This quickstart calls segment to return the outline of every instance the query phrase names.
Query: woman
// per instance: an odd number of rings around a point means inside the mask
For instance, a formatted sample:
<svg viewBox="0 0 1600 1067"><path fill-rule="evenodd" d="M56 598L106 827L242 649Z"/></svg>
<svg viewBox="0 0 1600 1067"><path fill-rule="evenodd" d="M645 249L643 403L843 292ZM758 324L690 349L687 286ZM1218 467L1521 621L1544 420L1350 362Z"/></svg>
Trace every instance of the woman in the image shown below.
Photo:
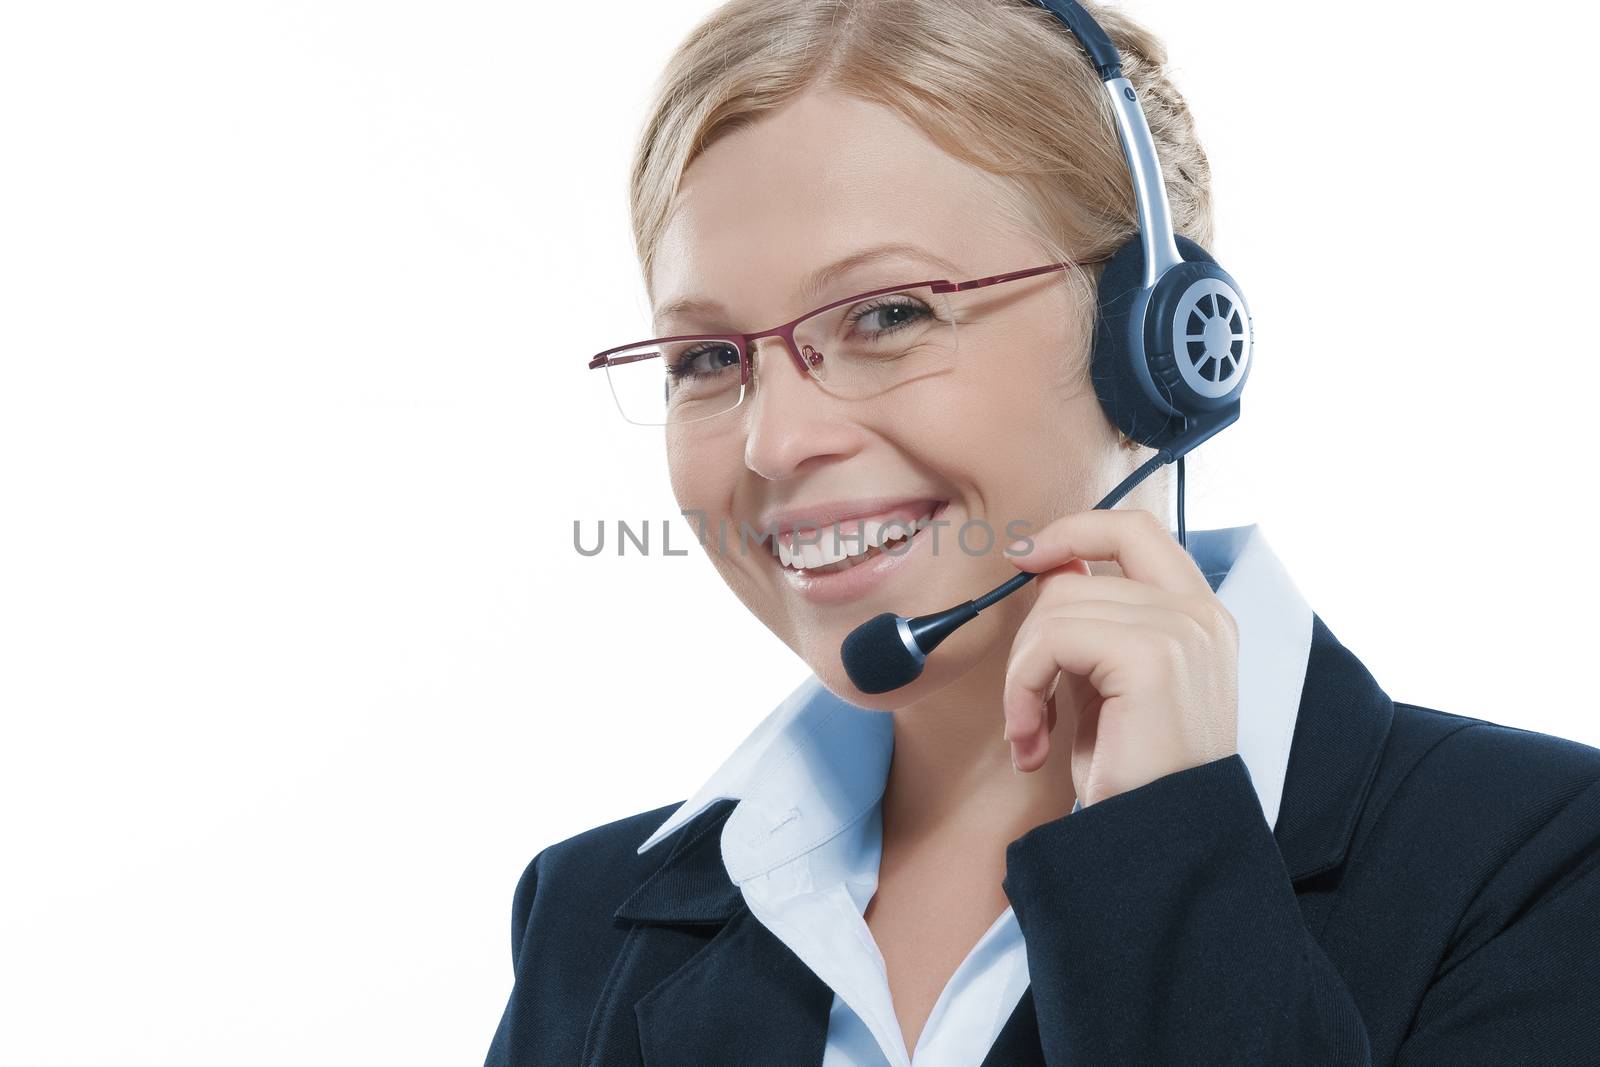
<svg viewBox="0 0 1600 1067"><path fill-rule="evenodd" d="M1558 738L1392 701L1303 601L1256 526L1172 535L1166 467L1110 511L1094 505L1151 456L1110 421L1089 377L1101 261L1140 228L1123 154L1085 51L1048 12L1016 0L865 0L800 4L733 0L696 29L671 60L632 172L633 228L661 344L622 345L596 357L630 421L664 425L673 489L727 584L814 672L690 798L552 844L530 863L513 897L514 986L488 1064L1577 1063L1600 1058L1600 751ZM1212 238L1207 163L1156 39L1126 17L1095 8L1150 119L1176 231L1204 247ZM964 601L1023 571L1041 576L949 636L916 679L881 694L861 691L840 662L843 639L877 613L926 614ZM926 282L1013 275L1008 281L951 292ZM744 346L724 339L768 323L790 323ZM856 363L846 335L879 346Z"/></svg>

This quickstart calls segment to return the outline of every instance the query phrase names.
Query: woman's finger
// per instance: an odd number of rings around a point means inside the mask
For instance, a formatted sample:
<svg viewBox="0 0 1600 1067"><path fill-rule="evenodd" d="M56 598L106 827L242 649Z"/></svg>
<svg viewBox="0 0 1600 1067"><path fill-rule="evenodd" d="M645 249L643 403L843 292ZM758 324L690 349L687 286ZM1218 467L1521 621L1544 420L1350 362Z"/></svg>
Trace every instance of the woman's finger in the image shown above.
<svg viewBox="0 0 1600 1067"><path fill-rule="evenodd" d="M1034 582L1039 591L1032 612L1047 615L1056 611L1058 606L1087 601L1119 602L1157 607L1188 616L1203 626L1212 623L1221 605L1207 586L1205 594L1176 594L1120 575L1091 575L1078 570L1084 565L1080 559L1040 575Z"/></svg>
<svg viewBox="0 0 1600 1067"><path fill-rule="evenodd" d="M1005 554L1019 569L1036 573L1057 567L1074 558L1115 561L1125 577L1179 593L1210 594L1210 586L1189 553L1174 539L1161 520L1146 509L1095 509L1059 517L1033 536L1010 546ZM1029 540L1033 544L1020 554L1013 554L1012 549Z"/></svg>
<svg viewBox="0 0 1600 1067"><path fill-rule="evenodd" d="M1150 627L1179 639L1186 639L1197 635L1198 620L1186 610L1188 602L1178 599L1160 603L1131 603L1118 600L1074 599L1038 604L1018 630L1018 640L1025 630L1059 618L1092 618Z"/></svg>
<svg viewBox="0 0 1600 1067"><path fill-rule="evenodd" d="M1127 649L1149 639L1136 625L1109 619L1056 616L1025 624L1014 644L1002 694L1007 736L1014 742L1041 732L1045 714L1044 702L1058 672L1065 671L1085 677L1101 694L1107 694L1107 675L1118 666Z"/></svg>

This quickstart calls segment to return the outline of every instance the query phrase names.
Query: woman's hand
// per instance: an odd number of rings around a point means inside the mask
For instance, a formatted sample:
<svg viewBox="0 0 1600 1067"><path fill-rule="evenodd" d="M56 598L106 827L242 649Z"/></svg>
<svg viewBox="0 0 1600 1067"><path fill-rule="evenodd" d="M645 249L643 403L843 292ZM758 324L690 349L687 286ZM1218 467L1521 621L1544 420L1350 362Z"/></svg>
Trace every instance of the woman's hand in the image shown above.
<svg viewBox="0 0 1600 1067"><path fill-rule="evenodd" d="M1066 515L1040 530L1027 554L1011 555L1023 541L1008 548L1008 556L1019 569L1039 573L1037 601L1015 636L1002 702L1014 764L1023 772L1035 771L1045 763L1056 718L1057 680L1063 684L1078 715L1071 750L1071 773L1080 803L1085 807L1174 772L1222 758L1237 751L1238 626L1191 557L1150 510L1097 510ZM1091 575L1086 560L1115 560L1124 576Z"/></svg>

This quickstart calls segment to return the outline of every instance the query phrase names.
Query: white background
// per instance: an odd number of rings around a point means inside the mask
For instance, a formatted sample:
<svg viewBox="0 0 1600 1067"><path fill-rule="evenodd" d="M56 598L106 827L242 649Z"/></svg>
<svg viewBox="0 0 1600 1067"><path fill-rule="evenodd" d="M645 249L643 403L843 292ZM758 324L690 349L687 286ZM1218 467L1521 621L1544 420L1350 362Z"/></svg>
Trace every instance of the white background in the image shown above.
<svg viewBox="0 0 1600 1067"><path fill-rule="evenodd" d="M675 514L657 434L621 423L587 355L629 338L642 301L626 216L625 169L655 73L708 3L10 3L0 18L0 583L0 969L0 1061L16 1064L479 1064L510 990L509 911L516 878L537 850L585 828L685 798L807 669L735 601L702 555L581 558L571 546L574 519L660 523ZM1215 171L1219 258L1246 287L1262 338L1241 422L1191 457L1189 528L1259 522L1313 607L1395 699L1600 744L1591 691L1596 597L1592 407L1600 386L1595 360L1592 63L1598 17L1581 5L1491 4L1327 5L1138 0L1127 7L1165 38ZM717 671L685 668L664 637L699 634Z"/></svg>

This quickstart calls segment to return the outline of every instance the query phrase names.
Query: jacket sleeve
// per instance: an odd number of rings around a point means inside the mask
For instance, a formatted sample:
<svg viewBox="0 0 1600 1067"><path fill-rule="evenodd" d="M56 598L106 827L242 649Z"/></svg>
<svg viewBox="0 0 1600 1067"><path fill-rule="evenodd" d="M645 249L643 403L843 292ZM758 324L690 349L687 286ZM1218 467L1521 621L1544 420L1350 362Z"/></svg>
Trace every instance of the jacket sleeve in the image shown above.
<svg viewBox="0 0 1600 1067"><path fill-rule="evenodd" d="M1600 1060L1600 782L1593 782L1526 839L1481 888L1456 929L1453 944L1426 991L1395 1062L1402 1067L1454 1067L1466 1063L1593 1064Z"/></svg>
<svg viewBox="0 0 1600 1067"><path fill-rule="evenodd" d="M525 946L528 923L537 887L539 861L543 854L542 850L527 865L518 882L513 895L511 922L511 947L513 975L519 974ZM531 1020L518 1020L518 999L514 984L485 1060L485 1067L510 1067L513 1063L513 1032L527 1025Z"/></svg>
<svg viewBox="0 0 1600 1067"><path fill-rule="evenodd" d="M1024 934L1041 1044L1049 1065L1202 1063L1358 1065L1371 1063L1368 1033L1348 989L1304 923L1290 878L1241 756L1237 754L1174 773L1036 827L1008 845L1004 886Z"/></svg>

